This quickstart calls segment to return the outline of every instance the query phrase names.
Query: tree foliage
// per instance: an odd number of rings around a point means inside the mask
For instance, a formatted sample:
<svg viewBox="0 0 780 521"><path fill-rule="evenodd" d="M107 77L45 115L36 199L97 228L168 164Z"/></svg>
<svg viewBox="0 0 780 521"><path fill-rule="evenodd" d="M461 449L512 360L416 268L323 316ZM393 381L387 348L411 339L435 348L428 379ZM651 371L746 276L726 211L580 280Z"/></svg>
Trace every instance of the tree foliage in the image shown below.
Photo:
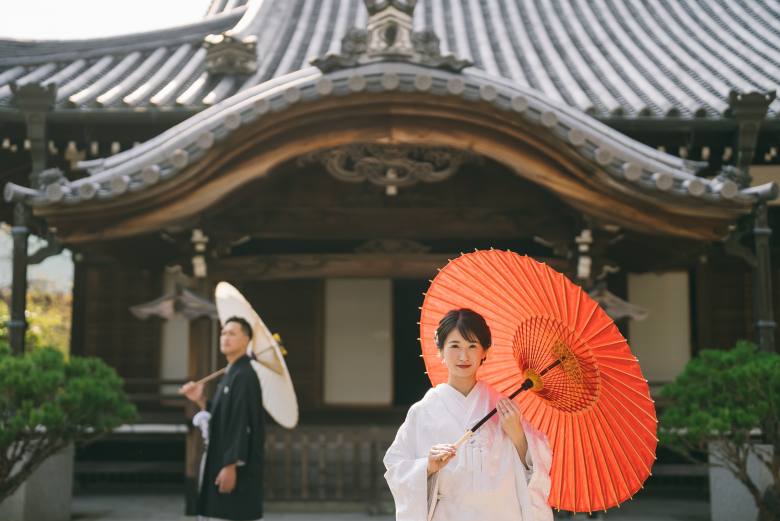
<svg viewBox="0 0 780 521"><path fill-rule="evenodd" d="M49 347L32 349L20 356L12 356L7 342L0 341L0 501L15 491L18 487L44 460L72 443L85 443L110 432L119 425L134 420L137 413L122 389L122 381L114 370L98 359L74 356L67 360L59 350Z"/></svg>
<svg viewBox="0 0 780 521"><path fill-rule="evenodd" d="M717 460L745 485L753 497L759 510L759 520L780 520L777 501L780 496L780 451L777 446L780 435L780 354L761 352L750 342L738 342L733 349L726 351L706 350L690 361L677 380L663 389L662 396L670 402L661 418L660 436L663 443L692 460L696 452L705 451L714 454ZM774 483L766 490L761 490L748 473L748 458L752 455L770 472ZM758 444L769 444L775 448L771 453L761 449Z"/></svg>
<svg viewBox="0 0 780 521"><path fill-rule="evenodd" d="M26 309L26 319L28 323L28 327L26 331L25 342L28 347L33 349L42 346L48 346L56 348L64 353L69 351L72 304L72 296L70 292L56 291L46 286L45 281L31 281L28 291ZM0 341L7 336L6 324L9 319L9 305L11 292L9 288L1 288L0 293Z"/></svg>

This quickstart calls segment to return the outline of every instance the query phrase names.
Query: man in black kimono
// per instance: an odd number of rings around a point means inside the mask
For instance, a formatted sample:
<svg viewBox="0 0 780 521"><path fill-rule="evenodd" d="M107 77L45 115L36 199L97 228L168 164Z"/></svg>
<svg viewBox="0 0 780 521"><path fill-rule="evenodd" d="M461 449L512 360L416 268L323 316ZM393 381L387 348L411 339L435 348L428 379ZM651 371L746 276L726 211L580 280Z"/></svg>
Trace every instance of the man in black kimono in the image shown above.
<svg viewBox="0 0 780 521"><path fill-rule="evenodd" d="M218 385L213 399L207 404L203 394L203 386L190 382L182 386L182 393L209 413L207 446L197 506L197 514L207 518L243 521L261 520L263 513L262 486L263 455L265 434L261 390L257 376L247 355L247 347L252 337L252 329L247 321L239 317L230 317L223 326L220 338L220 350L226 357L229 365L225 375Z"/></svg>

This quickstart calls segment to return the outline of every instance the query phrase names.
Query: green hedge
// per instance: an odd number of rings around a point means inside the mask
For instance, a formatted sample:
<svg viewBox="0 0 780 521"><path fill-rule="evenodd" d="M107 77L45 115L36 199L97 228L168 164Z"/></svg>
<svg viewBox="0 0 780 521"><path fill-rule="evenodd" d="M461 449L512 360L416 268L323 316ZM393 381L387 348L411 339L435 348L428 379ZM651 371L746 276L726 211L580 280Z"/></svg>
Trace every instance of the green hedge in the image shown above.
<svg viewBox="0 0 780 521"><path fill-rule="evenodd" d="M660 419L660 441L695 462L695 454L702 451L713 453L731 473L745 485L753 497L759 510L759 520L780 520L778 501L780 497L780 451L777 444L780 439L780 354L759 351L752 343L741 341L733 349L725 351L706 350L690 361L675 382L664 387L661 395L670 402ZM759 489L747 473L747 461L752 454L768 469L774 480L773 485L764 490ZM774 455L768 454L759 448L759 444L774 445Z"/></svg>
<svg viewBox="0 0 780 521"><path fill-rule="evenodd" d="M121 424L133 421L136 417L135 407L129 402L122 388L122 381L114 370L98 359L74 356L66 360L61 352L53 348L36 348L20 356L12 355L7 344L0 339L0 500L13 493L24 480L48 457L72 443L81 444L105 435Z"/></svg>

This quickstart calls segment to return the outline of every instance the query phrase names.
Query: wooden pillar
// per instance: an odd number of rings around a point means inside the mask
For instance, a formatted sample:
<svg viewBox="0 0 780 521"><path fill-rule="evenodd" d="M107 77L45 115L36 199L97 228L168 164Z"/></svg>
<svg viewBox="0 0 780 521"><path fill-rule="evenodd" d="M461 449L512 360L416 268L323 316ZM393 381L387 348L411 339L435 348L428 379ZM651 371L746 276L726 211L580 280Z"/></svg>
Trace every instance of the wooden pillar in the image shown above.
<svg viewBox="0 0 780 521"><path fill-rule="evenodd" d="M213 344L213 338L216 333L214 329L214 321L208 318L198 318L190 322L189 338L188 369L189 378L195 380L208 374L215 369L211 364ZM186 438L185 467L186 499L186 515L194 515L197 501L201 458L204 450L201 432L191 424L191 419L198 410L198 406L187 401L186 412L189 428Z"/></svg>
<svg viewBox="0 0 780 521"><path fill-rule="evenodd" d="M83 252L74 252L73 256L74 268L74 276L72 294L71 316L70 355L85 356L85 345L87 318L83 310L89 296L86 290L87 280L87 270Z"/></svg>

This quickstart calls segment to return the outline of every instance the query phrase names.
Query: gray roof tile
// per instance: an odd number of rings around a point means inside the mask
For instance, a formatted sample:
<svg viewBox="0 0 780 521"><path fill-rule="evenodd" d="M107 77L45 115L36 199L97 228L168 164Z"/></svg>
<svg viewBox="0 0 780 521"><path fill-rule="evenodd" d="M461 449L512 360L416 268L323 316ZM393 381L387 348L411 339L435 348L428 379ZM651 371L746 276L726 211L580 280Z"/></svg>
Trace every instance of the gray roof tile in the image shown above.
<svg viewBox="0 0 780 521"><path fill-rule="evenodd" d="M473 60L474 68L494 77L508 79L523 87L532 87L553 101L561 101L598 117L674 116L719 118L725 114L729 90L775 90L780 82L780 8L774 0L678 0L670 3L657 0L419 0L413 23L416 29L431 28L440 37L442 52ZM0 40L0 109L10 104L9 82L45 81L59 84L58 109L92 107L167 109L178 106L200 109L268 80L308 67L311 58L339 51L341 39L352 26L364 27L367 15L362 0L213 0L205 18L199 23L144 34L70 42L27 42ZM205 35L224 32L257 37L258 70L249 76L210 77L201 44ZM774 101L768 117L780 117L780 101Z"/></svg>

